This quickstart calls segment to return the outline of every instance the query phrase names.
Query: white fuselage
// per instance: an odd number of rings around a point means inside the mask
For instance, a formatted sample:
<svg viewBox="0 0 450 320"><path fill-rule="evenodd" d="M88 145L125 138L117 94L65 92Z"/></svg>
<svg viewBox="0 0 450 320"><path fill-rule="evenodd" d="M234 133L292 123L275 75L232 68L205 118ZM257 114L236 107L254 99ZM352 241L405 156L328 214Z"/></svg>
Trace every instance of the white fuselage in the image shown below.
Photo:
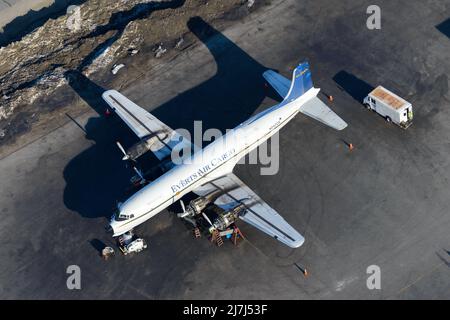
<svg viewBox="0 0 450 320"><path fill-rule="evenodd" d="M187 159L130 197L127 201L120 205L118 209L122 215L131 217L127 220L119 221L113 218L110 223L115 236L121 235L146 221L166 208L194 189L208 182L232 172L233 168L239 160L268 139L285 125L296 115L303 104L318 94L319 89L312 88L294 101L285 101L252 117L213 142L203 149L195 153L191 158Z"/></svg>

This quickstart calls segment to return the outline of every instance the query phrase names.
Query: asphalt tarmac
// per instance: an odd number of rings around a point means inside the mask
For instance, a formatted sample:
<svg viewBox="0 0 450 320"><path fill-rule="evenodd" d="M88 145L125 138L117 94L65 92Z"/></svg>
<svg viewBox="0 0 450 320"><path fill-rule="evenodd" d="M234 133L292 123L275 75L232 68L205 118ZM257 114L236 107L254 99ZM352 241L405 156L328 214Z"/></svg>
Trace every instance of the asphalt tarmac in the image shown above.
<svg viewBox="0 0 450 320"><path fill-rule="evenodd" d="M127 62L130 82L122 92L173 128L193 129L193 120L202 120L203 128L230 129L253 114L277 103L277 96L264 88L262 72L270 67L288 77L298 62L309 60L315 85L335 100L329 103L324 95L319 96L350 125L340 133L300 114L280 132L279 171L275 176L260 175L261 165L239 165L234 172L303 235L307 241L298 249L292 250L241 221L239 225L247 239L235 247L229 241L217 249L205 238L195 239L189 229L168 209L137 229L138 234L147 240L150 248L134 256L117 255L106 262L98 254L104 245L113 245L113 239L103 230L113 206L129 186L130 169L125 167L114 141L131 144L134 136L117 118L101 116L105 106L98 98L105 88L77 74L73 75L68 90L75 91L91 110L2 158L0 162L0 244L0 297L30 299L148 299L397 299L450 298L450 169L450 121L448 84L450 41L449 17L450 1L380 1L382 22L380 31L366 28L368 1L307 1L286 0L277 1L220 31L196 17L188 24L198 44L148 73L134 69L132 60ZM383 118L363 108L360 100L379 83L414 104L414 124L406 131L385 122ZM78 265L81 269L81 290L69 290L66 286L68 265ZM367 289L367 267L378 265L381 271L381 290ZM352 143L356 148L350 152L345 143ZM308 277L304 276L300 268L308 269Z"/></svg>

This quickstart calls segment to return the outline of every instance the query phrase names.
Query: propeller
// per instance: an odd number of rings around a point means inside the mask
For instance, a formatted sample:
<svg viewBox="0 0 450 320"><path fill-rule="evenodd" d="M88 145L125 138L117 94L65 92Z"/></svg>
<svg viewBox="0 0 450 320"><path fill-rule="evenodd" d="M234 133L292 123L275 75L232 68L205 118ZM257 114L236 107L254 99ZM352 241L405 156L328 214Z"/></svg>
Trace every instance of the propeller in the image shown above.
<svg viewBox="0 0 450 320"><path fill-rule="evenodd" d="M182 218L190 223L196 228L197 226L197 224L194 218L189 217L191 213L187 211L186 210L185 204L184 204L183 200L180 199L180 205L182 208L183 212L177 214L178 217L181 218Z"/></svg>
<svg viewBox="0 0 450 320"><path fill-rule="evenodd" d="M141 179L141 184L145 183L146 181L146 180L143 175L141 171L134 166L133 167L134 170Z"/></svg>
<svg viewBox="0 0 450 320"><path fill-rule="evenodd" d="M207 215L203 212L202 211L202 215L209 224L213 227L215 226L213 224Z"/></svg>
<svg viewBox="0 0 450 320"><path fill-rule="evenodd" d="M129 160L130 158L130 156L128 155L123 147L119 141L116 142L116 143L118 147L124 155L125 156L121 159L124 160Z"/></svg>

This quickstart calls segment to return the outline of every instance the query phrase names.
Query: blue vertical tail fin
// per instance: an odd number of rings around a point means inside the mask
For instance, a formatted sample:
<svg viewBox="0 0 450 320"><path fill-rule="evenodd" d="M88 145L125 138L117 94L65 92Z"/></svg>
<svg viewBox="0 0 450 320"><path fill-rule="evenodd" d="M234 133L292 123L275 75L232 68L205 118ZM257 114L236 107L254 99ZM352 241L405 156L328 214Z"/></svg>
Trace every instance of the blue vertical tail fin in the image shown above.
<svg viewBox="0 0 450 320"><path fill-rule="evenodd" d="M302 96L306 92L313 87L313 84L308 62L303 62L297 66L293 73L291 85L287 95L284 100L292 101Z"/></svg>

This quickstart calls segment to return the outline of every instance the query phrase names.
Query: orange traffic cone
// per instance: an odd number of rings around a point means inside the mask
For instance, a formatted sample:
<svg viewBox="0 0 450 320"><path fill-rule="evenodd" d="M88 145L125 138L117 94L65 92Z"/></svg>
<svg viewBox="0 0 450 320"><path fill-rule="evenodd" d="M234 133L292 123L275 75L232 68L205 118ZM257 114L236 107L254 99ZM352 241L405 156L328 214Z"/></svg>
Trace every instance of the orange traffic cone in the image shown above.
<svg viewBox="0 0 450 320"><path fill-rule="evenodd" d="M352 143L350 143L348 144L349 150L349 151L353 151L354 147Z"/></svg>
<svg viewBox="0 0 450 320"><path fill-rule="evenodd" d="M108 107L105 111L105 115L106 117L110 116L111 112Z"/></svg>
<svg viewBox="0 0 450 320"><path fill-rule="evenodd" d="M296 263L293 264L301 271L305 278L306 276L307 278L308 274L307 269L300 266Z"/></svg>
<svg viewBox="0 0 450 320"><path fill-rule="evenodd" d="M331 103L334 99L332 95L328 95L327 93L323 92L322 92Z"/></svg>

